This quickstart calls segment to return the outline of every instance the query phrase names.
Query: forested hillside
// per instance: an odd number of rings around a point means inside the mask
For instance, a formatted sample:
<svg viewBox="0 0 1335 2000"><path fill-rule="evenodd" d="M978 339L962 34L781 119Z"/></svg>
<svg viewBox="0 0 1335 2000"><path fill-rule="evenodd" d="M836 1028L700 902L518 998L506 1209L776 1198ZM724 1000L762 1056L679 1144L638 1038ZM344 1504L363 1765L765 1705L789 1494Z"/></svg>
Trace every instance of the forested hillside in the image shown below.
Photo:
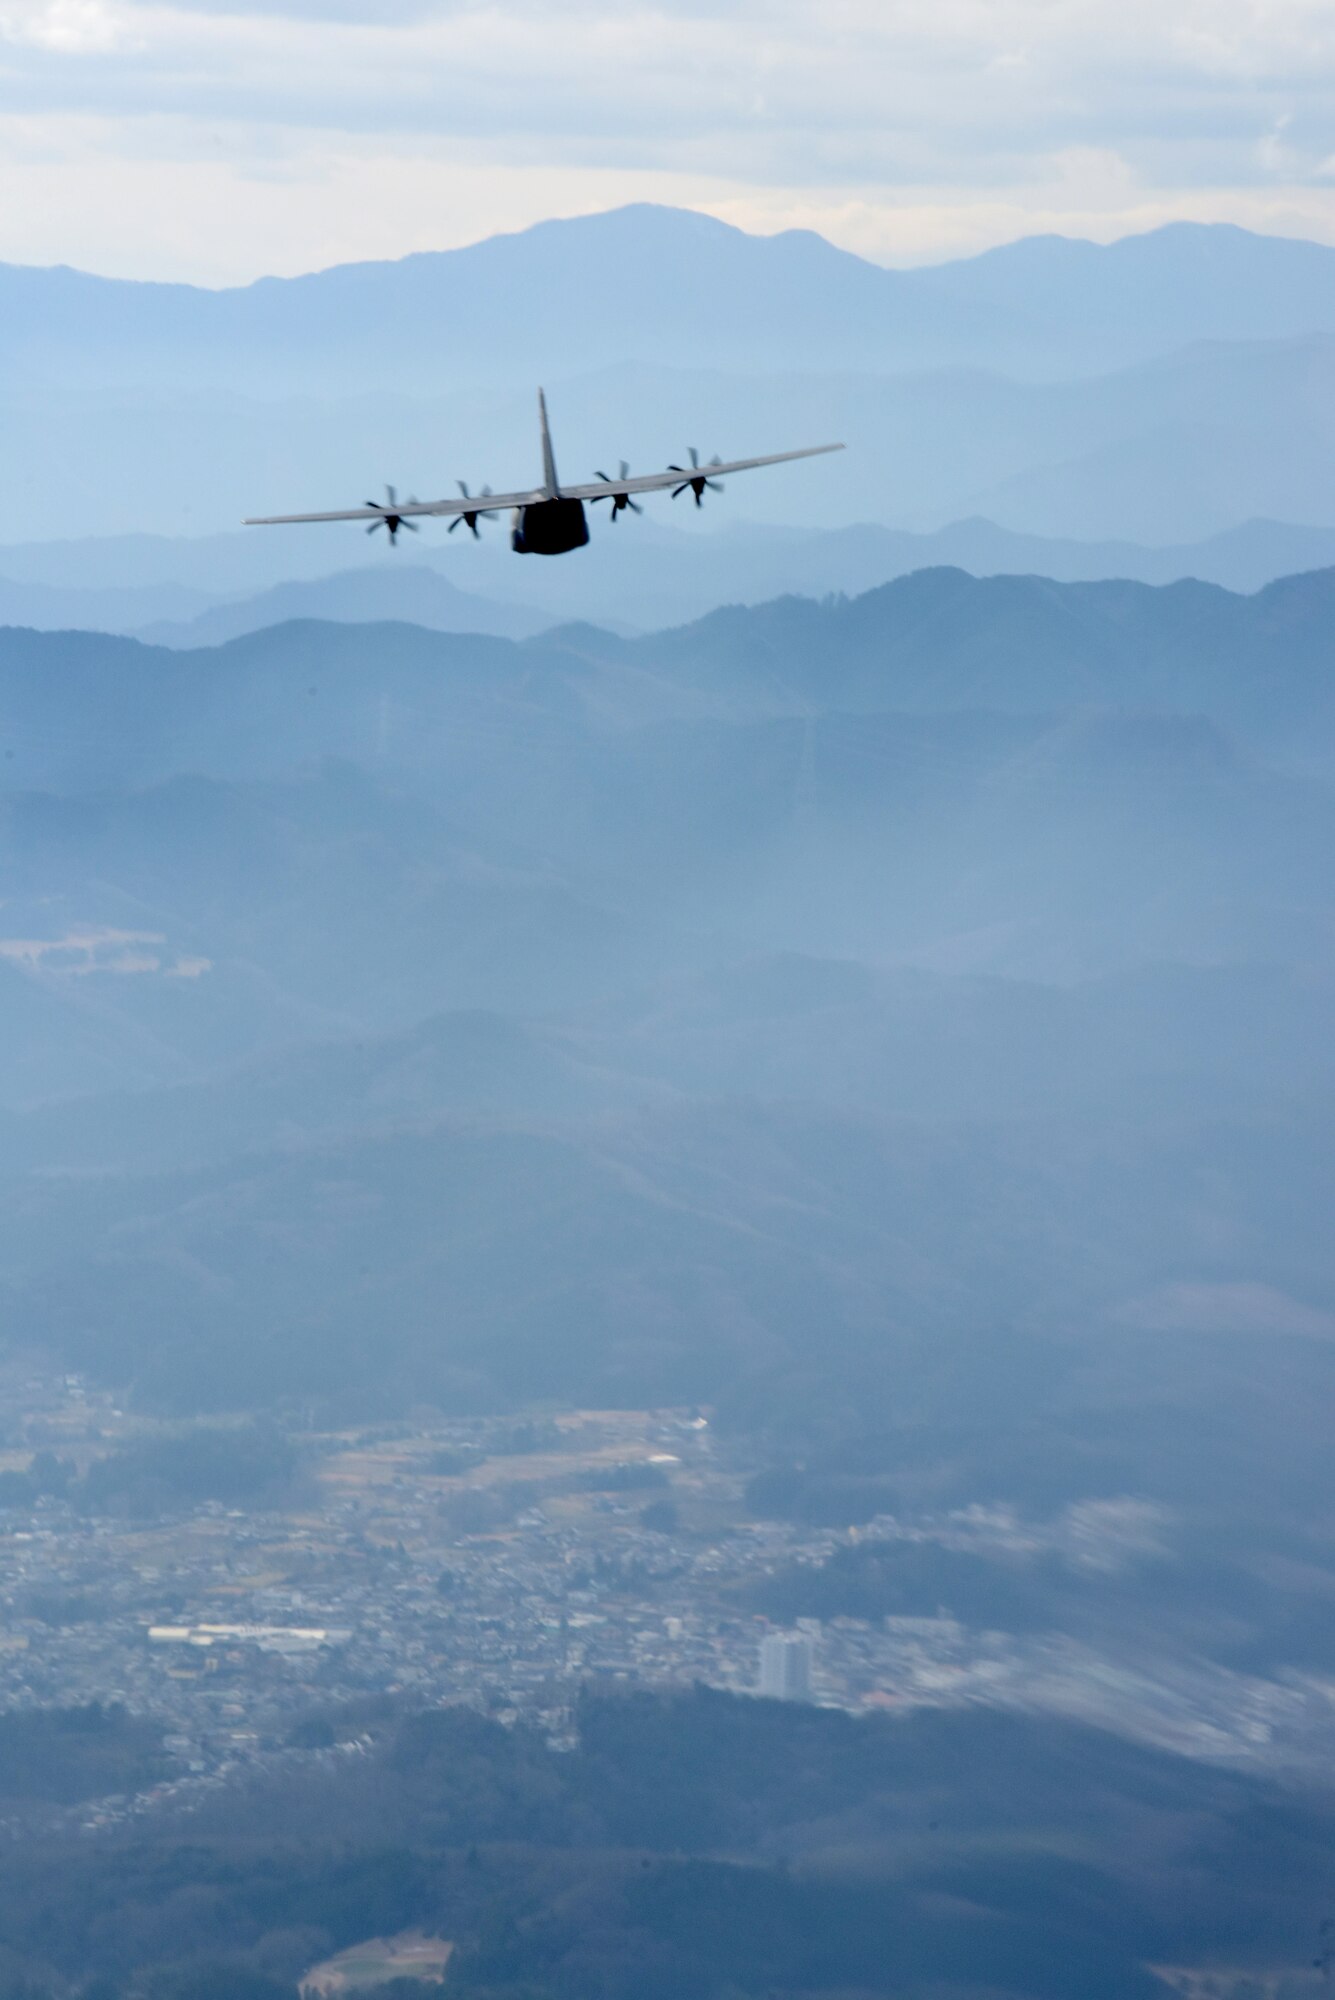
<svg viewBox="0 0 1335 2000"><path fill-rule="evenodd" d="M1305 1974L1328 1902L1329 1804L1056 1725L969 1714L859 1723L844 1717L699 1692L675 1698L585 1698L577 1752L555 1756L533 1737L460 1711L402 1716L369 1703L358 1716L324 1718L329 1735L352 1728L370 1748L354 1758L330 1756L186 1823L168 1818L154 1835L90 1850L44 1846L12 1858L0 1886L0 1929L27 1982L0 1989L37 2000L95 1964L106 1983L85 1991L167 2000L291 2000L298 1974L325 1953L415 1926L456 1942L448 1987L470 1999L719 2000L736 1993L812 1995L835 1991L956 1992L1150 1999L1163 1989L1148 1966L1263 1957L1285 1968L1285 2000L1320 1991Z"/></svg>

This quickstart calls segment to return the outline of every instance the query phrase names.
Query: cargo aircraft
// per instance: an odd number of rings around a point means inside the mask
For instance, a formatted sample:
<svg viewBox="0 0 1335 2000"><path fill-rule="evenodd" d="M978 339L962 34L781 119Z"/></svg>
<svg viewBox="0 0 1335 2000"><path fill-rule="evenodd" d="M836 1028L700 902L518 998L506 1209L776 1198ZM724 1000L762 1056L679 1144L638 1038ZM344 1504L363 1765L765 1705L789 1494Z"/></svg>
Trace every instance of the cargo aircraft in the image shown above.
<svg viewBox="0 0 1335 2000"><path fill-rule="evenodd" d="M399 503L394 487L388 487L385 504L367 501L363 507L342 511L249 519L243 525L277 525L366 520L368 534L385 527L393 545L401 527L416 533L419 516L448 517L450 533L462 521L477 538L479 520L506 509L511 510L511 547L516 553L565 554L590 541L585 504L611 501L611 522L623 511L642 512L634 496L671 488L674 499L689 490L700 507L705 491L721 491L718 477L844 449L839 443L726 462L716 457L703 466L693 448L687 466L673 465L661 473L631 476L624 461L616 480L600 472L594 482L563 487L558 480L544 394L538 390L544 482L536 489L496 495L488 488L473 496L460 481L460 498L426 502L410 499Z"/></svg>

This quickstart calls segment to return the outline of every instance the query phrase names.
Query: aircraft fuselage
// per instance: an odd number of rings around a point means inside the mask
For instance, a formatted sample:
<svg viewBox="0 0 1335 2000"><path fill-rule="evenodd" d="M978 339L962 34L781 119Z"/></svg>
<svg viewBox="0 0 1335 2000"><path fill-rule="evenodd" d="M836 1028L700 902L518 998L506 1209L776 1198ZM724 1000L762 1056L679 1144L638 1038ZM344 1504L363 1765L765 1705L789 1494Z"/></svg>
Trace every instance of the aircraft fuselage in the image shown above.
<svg viewBox="0 0 1335 2000"><path fill-rule="evenodd" d="M557 497L516 507L512 512L511 545L513 552L552 555L563 554L585 545L590 539L584 504L581 500Z"/></svg>

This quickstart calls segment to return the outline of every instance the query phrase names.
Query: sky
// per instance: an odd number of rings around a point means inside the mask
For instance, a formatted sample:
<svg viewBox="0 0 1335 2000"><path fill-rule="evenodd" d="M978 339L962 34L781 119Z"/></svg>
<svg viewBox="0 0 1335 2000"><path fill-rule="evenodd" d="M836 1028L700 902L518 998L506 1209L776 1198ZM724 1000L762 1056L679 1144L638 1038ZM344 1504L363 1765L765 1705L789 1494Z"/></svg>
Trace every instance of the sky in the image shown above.
<svg viewBox="0 0 1335 2000"><path fill-rule="evenodd" d="M646 199L697 208L755 232L812 227L847 249L888 265L936 261L1048 229L1105 241L1173 219L1217 220L1335 243L1335 0L659 0L410 0L377 12L356 0L279 0L260 11L233 0L0 0L0 259L217 285L460 244L542 220Z"/></svg>

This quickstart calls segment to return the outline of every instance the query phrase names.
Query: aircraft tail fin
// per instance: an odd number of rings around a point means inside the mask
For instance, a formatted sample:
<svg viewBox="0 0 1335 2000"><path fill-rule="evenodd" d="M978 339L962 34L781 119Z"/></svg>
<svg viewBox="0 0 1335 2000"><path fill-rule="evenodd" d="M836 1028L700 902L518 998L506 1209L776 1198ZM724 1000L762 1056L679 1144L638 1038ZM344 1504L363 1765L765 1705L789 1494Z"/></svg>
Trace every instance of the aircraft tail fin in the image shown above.
<svg viewBox="0 0 1335 2000"><path fill-rule="evenodd" d="M560 492L552 445L544 392L540 387L538 392L541 428L544 486L549 496L554 497Z"/></svg>

